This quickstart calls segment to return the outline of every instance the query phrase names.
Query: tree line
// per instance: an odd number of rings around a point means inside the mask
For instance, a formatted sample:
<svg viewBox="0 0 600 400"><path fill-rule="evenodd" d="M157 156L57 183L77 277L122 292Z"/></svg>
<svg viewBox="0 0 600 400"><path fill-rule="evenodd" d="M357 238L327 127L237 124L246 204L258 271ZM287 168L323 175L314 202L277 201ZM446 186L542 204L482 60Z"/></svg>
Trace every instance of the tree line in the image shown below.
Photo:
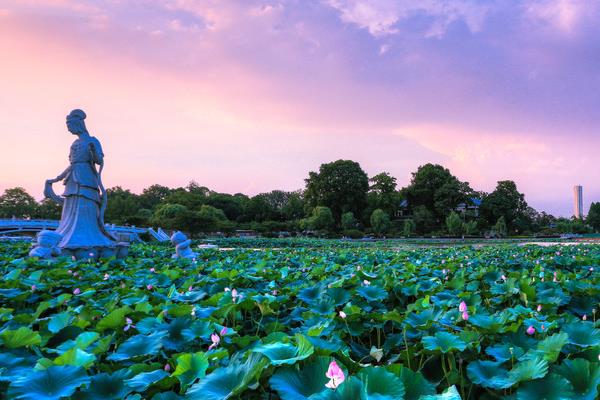
<svg viewBox="0 0 600 400"><path fill-rule="evenodd" d="M185 187L175 188L154 184L137 194L118 186L108 189L108 206L104 219L109 223L142 226L159 226L165 229L184 231L193 236L205 233L222 232L229 235L237 230L253 230L264 235L274 235L303 233L330 236L362 237L365 233L380 236L494 236L572 233L586 233L600 230L600 202L593 203L586 220L558 218L530 207L514 182L509 180L499 181L495 189L489 193L474 190L468 183L460 180L445 167L434 164L424 164L412 173L411 181L406 187L398 188L396 178L385 172L369 177L356 161L338 160L320 165L319 170L309 172L304 189L292 192L277 190L256 195L218 193L193 181ZM29 218L60 219L60 206L48 200L38 202L23 189L18 187L6 190L0 198L0 218Z"/></svg>

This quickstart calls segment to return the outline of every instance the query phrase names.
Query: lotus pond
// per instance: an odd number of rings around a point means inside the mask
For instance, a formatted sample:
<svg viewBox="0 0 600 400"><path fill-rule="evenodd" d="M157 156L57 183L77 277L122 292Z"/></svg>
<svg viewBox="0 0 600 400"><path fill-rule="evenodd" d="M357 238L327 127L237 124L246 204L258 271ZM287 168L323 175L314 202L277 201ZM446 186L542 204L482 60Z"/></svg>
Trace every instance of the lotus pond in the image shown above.
<svg viewBox="0 0 600 400"><path fill-rule="evenodd" d="M29 399L187 399L210 400L235 398L284 400L323 399L597 399L600 382L600 336L598 308L600 297L600 245L558 246L549 247L504 245L482 247L416 248L396 249L347 245L339 241L326 244L257 249L202 250L196 260L173 260L171 248L146 244L134 246L126 261L74 261L65 258L50 262L24 258L29 244L0 242L0 398Z"/></svg>

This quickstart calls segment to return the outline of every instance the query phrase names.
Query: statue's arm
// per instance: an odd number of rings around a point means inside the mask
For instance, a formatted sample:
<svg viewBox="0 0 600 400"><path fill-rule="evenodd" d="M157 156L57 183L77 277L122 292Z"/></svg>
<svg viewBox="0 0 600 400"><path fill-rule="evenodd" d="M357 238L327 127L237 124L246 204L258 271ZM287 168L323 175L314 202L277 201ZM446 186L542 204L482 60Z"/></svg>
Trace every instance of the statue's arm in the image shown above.
<svg viewBox="0 0 600 400"><path fill-rule="evenodd" d="M53 183L61 181L66 177L70 170L70 166L69 166L60 174L55 178L53 179L49 179L45 182Z"/></svg>
<svg viewBox="0 0 600 400"><path fill-rule="evenodd" d="M94 163L99 165L103 165L103 158L104 156L102 148L100 142L95 138L91 138L90 148L92 155L92 159Z"/></svg>

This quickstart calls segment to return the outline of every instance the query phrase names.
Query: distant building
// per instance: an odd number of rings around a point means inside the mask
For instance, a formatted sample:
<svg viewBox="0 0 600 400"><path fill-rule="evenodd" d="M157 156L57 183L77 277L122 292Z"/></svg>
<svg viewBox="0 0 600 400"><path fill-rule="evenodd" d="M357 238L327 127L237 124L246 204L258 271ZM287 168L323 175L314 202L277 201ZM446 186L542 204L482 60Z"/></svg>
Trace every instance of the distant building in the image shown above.
<svg viewBox="0 0 600 400"><path fill-rule="evenodd" d="M581 185L577 185L575 186L574 187L574 217L580 219L584 218L583 217L583 189Z"/></svg>
<svg viewBox="0 0 600 400"><path fill-rule="evenodd" d="M479 217L479 211L482 201L482 200L478 198L473 197L468 199L468 203L461 203L456 207L455 211L474 217Z"/></svg>

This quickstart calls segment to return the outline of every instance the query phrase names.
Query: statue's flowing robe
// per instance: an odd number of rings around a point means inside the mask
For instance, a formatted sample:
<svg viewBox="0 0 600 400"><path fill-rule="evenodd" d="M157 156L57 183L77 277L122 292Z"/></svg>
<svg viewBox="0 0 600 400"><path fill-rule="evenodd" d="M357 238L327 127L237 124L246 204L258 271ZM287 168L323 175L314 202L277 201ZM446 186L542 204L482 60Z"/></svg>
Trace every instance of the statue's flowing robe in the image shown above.
<svg viewBox="0 0 600 400"><path fill-rule="evenodd" d="M99 186L99 174L94 165L103 163L103 152L99 141L93 137L88 136L78 138L71 146L69 156L70 165L64 180L65 190L63 194L65 200L63 206L61 220L57 232L63 235L59 247L67 249L92 249L100 247L114 247L115 243L104 227L104 222L100 218L101 197Z"/></svg>

